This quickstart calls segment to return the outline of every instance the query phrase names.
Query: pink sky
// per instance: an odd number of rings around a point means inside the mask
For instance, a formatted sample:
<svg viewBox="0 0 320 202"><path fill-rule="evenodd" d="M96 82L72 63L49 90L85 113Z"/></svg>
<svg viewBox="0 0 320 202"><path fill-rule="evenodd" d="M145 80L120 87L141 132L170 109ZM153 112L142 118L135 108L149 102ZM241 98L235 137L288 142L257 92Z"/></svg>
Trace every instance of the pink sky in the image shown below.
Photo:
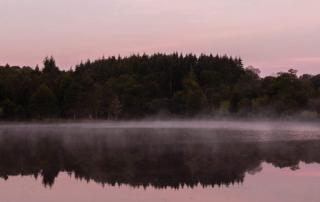
<svg viewBox="0 0 320 202"><path fill-rule="evenodd" d="M66 69L88 58L93 59L103 56L116 55L128 55L134 53L174 52L193 53L216 53L242 57L246 65L252 65L261 69L264 75L293 68L298 69L300 73L320 73L320 1L316 0L246 0L146 0L51 0L0 0L0 64L25 65L34 66L41 63L42 59L48 55L53 55L56 59L59 66Z"/></svg>

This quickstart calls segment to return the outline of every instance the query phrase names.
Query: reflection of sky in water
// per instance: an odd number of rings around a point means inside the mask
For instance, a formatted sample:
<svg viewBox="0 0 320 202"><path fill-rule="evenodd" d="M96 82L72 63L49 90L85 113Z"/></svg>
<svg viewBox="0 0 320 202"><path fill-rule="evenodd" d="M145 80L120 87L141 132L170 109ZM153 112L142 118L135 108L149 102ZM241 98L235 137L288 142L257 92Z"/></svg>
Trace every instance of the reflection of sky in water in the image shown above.
<svg viewBox="0 0 320 202"><path fill-rule="evenodd" d="M231 201L248 202L285 202L283 201L298 202L304 201L313 202L317 202L320 196L318 189L320 185L320 165L300 163L300 169L293 171L287 168L282 169L276 168L269 164L264 163L262 171L254 175L247 174L244 184L237 184L227 187L224 186L215 188L209 187L204 188L200 186L191 189L186 187L182 189L177 190L169 188L165 189L157 189L150 187L145 189L141 188L133 188L127 185L115 186L104 186L91 182L77 180L69 176L65 173L61 173L57 179L55 185L51 188L44 188L40 179L35 180L34 178L29 176L23 177L20 176L10 177L7 182L0 178L0 191L1 201L10 202L24 201L25 202L38 202L47 201L56 202L60 201L77 202L85 202L90 201L95 202L110 201L117 202L121 201L142 202L148 202L152 201L159 202L165 201L170 202L185 202L189 201L206 202L212 201L227 202Z"/></svg>
<svg viewBox="0 0 320 202"><path fill-rule="evenodd" d="M161 122L124 122L115 124L110 122L71 124L12 124L0 126L0 200L7 202L25 201L29 202L56 201L140 201L213 201L277 201L316 201L320 196L317 191L320 184L320 126L311 123L239 122L211 122L207 121L197 122Z"/></svg>

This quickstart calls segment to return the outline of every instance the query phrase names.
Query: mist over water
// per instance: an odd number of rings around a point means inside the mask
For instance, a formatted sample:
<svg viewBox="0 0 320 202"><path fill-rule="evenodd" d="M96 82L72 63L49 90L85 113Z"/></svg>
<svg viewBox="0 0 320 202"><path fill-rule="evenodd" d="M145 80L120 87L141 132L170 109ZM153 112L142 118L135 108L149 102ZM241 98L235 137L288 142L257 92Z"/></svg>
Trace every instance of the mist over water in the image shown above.
<svg viewBox="0 0 320 202"><path fill-rule="evenodd" d="M192 191L192 197L200 196L202 192L218 193L221 189L225 190L222 196L235 194L240 191L248 201L256 201L252 192L246 193L246 185L250 185L252 190L265 184L292 183L293 179L300 182L304 179L303 184L296 183L293 188L297 190L310 186L311 181L306 179L308 175L317 176L318 168L320 164L320 128L316 123L300 122L284 122L258 121L254 122L236 121L186 120L154 121L109 122L39 123L14 123L0 125L0 187L18 193L26 193L17 188L19 184L29 187L40 181L44 189L36 189L42 193L64 195L57 191L63 187L70 187L78 183L84 187L76 189L84 193L94 185L100 185L92 190L98 193L107 192L128 194L128 188L144 197L153 196L158 199L171 193L182 194ZM302 173L305 178L289 177L286 173ZM117 202L122 200L119 194L109 198ZM285 200L290 199L290 193L286 191L282 193ZM318 195L308 197L311 201L317 201ZM9 201L14 201L14 197L4 193ZM41 198L35 197L27 201L41 201ZM96 201L105 201L105 197L97 197ZM139 198L132 197L132 201L139 201ZM16 184L13 189L9 187L11 183ZM277 201L276 198L271 197L269 201ZM320 181L313 181L320 186ZM166 201L174 201L172 197ZM64 193L66 199L69 193ZM20 201L26 199L21 196ZM301 199L306 197L296 196ZM310 193L304 189L304 193Z"/></svg>
<svg viewBox="0 0 320 202"><path fill-rule="evenodd" d="M22 132L27 135L48 134L53 133L56 135L81 135L90 136L97 134L109 136L114 135L120 136L134 134L143 134L151 136L158 136L164 138L168 138L180 135L198 138L205 138L213 140L220 140L232 141L236 140L257 141L301 140L320 139L320 124L313 122L285 121L237 121L197 120L142 120L140 121L89 121L83 122L51 123L12 123L0 125L0 135L7 134L14 135Z"/></svg>
<svg viewBox="0 0 320 202"><path fill-rule="evenodd" d="M283 121L251 121L217 120L141 120L139 121L86 121L72 122L68 121L65 123L60 122L54 123L7 123L9 124L4 123L0 124L0 127L62 127L66 127L73 128L71 127L90 128L153 128L157 129L162 128L183 128L190 129L188 128L203 129L225 129L248 130L304 130L320 130L320 125L316 122Z"/></svg>

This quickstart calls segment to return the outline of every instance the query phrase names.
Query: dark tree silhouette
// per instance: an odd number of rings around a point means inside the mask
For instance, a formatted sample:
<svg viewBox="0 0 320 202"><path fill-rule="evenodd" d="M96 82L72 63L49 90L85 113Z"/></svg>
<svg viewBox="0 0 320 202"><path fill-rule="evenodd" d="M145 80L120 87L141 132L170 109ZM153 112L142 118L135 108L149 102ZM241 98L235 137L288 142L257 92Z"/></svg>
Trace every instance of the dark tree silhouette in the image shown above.
<svg viewBox="0 0 320 202"><path fill-rule="evenodd" d="M44 84L42 84L36 91L32 96L30 100L30 109L32 116L38 118L53 117L57 115L58 113L57 101L55 96L49 88Z"/></svg>
<svg viewBox="0 0 320 202"><path fill-rule="evenodd" d="M196 56L191 54L185 55L175 54L134 55L127 57L114 57L104 58L79 64L72 70L65 71L59 70L53 57L44 58L42 70L37 65L34 69L30 67L0 66L0 119L12 120L21 119L48 118L140 118L165 112L166 115L190 117L201 114L208 116L238 116L242 117L255 116L285 117L298 115L308 118L315 118L320 116L320 75L303 75L299 77L296 70L291 69L287 72L281 72L274 76L260 77L260 71L253 67L243 68L242 59L225 56L202 55ZM44 104L41 99L47 100Z"/></svg>

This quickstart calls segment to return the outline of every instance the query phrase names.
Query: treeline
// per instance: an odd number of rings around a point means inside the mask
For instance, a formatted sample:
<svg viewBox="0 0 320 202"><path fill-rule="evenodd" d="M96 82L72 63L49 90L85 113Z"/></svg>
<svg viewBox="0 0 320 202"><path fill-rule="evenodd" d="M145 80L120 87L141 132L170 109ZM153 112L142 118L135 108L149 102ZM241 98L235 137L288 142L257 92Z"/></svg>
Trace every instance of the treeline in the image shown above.
<svg viewBox="0 0 320 202"><path fill-rule="evenodd" d="M159 114L170 116L190 117L199 115L214 116L238 116L245 117L252 116L283 117L297 115L316 117L320 115L320 75L307 75L297 76L297 72L293 70L262 78L259 75L259 70L252 67L244 68L241 59L224 56L200 55L202 56L173 54L156 54L152 55L133 55L129 57L109 57L83 63L68 71L60 70L52 57L45 59L41 68L35 67L0 66L0 118L6 120L60 118L70 118L74 119L85 118L117 119L122 118L141 118Z"/></svg>

